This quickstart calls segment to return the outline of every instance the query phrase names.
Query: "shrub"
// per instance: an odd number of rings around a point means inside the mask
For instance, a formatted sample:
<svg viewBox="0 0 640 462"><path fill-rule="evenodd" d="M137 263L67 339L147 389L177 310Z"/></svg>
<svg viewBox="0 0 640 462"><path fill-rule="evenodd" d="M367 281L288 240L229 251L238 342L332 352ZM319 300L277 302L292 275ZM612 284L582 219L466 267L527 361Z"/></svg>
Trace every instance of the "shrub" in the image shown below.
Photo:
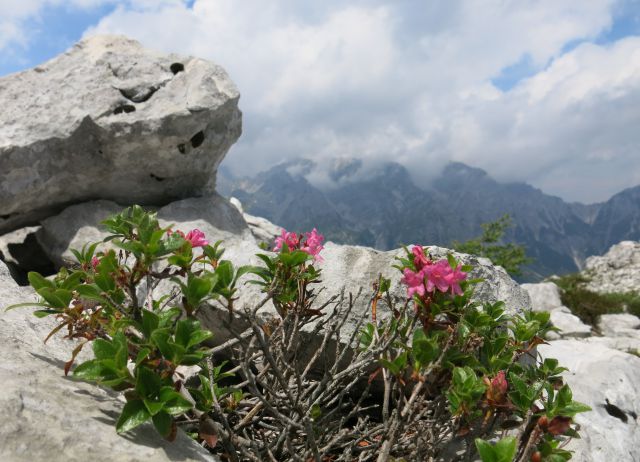
<svg viewBox="0 0 640 462"><path fill-rule="evenodd" d="M479 303L471 300L476 280L467 278L471 268L460 265L453 257L433 262L427 250L415 245L398 263L408 295L400 300L390 294L391 281L379 277L365 312L355 313L356 301L364 295L339 293L320 305L317 298L322 275L319 263L323 237L315 230L301 235L283 231L273 252L259 254L262 266L236 268L223 258L219 242L211 246L198 229L185 233L159 226L156 216L135 206L104 222L118 251L99 250L96 243L74 252L79 266L63 270L51 281L31 272L28 279L41 298L35 311L36 316L54 316L59 322L47 338L65 329L67 339L80 339L64 369L67 374L83 346L91 344L95 358L76 366L72 376L124 392L126 401L115 429L124 433L149 420L166 439L174 439L179 426L228 461L288 460L341 461L429 460L456 453L450 460L472 460L477 453L485 461L569 460L571 454L561 448L564 441L577 435L572 418L589 407L574 401L556 360L538 358L534 349L550 326L548 312L508 316L503 303ZM203 310L222 309L233 315L239 279L249 273L265 295L225 325L234 338L216 347L206 347L212 333L202 328L196 316ZM256 313L271 301L278 315L266 321ZM200 366L197 377L184 377L182 366ZM492 443L484 440L509 431L513 435Z"/></svg>
<svg viewBox="0 0 640 462"><path fill-rule="evenodd" d="M454 241L452 245L458 252L466 253L488 258L496 265L502 266L509 274L516 276L522 275L522 267L534 261L526 256L526 252L523 246L512 243L501 243L502 239L506 230L513 226L512 220L507 213L494 222L486 223L481 225L483 231L481 236L472 239L465 242Z"/></svg>

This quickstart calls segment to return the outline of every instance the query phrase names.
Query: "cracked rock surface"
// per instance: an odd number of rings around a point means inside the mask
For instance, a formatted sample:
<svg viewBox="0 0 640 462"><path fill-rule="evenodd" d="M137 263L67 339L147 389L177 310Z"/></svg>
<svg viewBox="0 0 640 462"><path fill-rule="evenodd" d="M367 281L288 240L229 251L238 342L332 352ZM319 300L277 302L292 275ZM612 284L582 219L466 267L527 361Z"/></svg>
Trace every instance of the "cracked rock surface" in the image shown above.
<svg viewBox="0 0 640 462"><path fill-rule="evenodd" d="M176 199L194 196L213 191L217 167L230 147L241 134L241 114L237 106L239 93L224 70L211 62L196 58L156 53L145 49L137 42L120 36L94 36L80 42L65 53L35 68L0 78L0 104L3 109L0 119L0 235L59 212L67 205L92 199L106 199L125 204L135 203L161 205Z"/></svg>

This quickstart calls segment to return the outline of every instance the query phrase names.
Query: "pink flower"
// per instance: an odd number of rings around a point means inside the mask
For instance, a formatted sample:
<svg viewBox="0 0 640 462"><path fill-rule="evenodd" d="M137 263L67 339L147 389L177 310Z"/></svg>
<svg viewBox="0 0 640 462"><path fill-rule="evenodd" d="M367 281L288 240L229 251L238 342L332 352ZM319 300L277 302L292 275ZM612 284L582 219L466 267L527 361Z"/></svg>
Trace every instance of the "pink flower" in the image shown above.
<svg viewBox="0 0 640 462"><path fill-rule="evenodd" d="M491 382L491 387L501 395L506 394L508 387L508 383L506 377L505 371L501 370L493 379Z"/></svg>
<svg viewBox="0 0 640 462"><path fill-rule="evenodd" d="M405 268L403 272L404 276L400 281L408 286L407 292L409 297L413 297L416 292L421 297L425 295L424 275L422 271L416 272L411 271L409 268Z"/></svg>
<svg viewBox="0 0 640 462"><path fill-rule="evenodd" d="M427 291L433 292L435 288L442 292L447 292L450 286L450 278L451 268L447 260L441 260L436 263L428 266L423 269L425 275L427 279Z"/></svg>
<svg viewBox="0 0 640 462"><path fill-rule="evenodd" d="M94 270L95 270L100 262L98 258L95 256L93 256L91 260L91 264Z"/></svg>
<svg viewBox="0 0 640 462"><path fill-rule="evenodd" d="M300 243L299 238L295 232L288 232L284 229L282 229L281 236L277 237L275 241L275 245L274 250L276 252L282 249L285 243L290 250L296 250Z"/></svg>
<svg viewBox="0 0 640 462"><path fill-rule="evenodd" d="M449 264L448 260L442 259L436 263L425 267L423 270L427 278L427 291L432 292L436 288L442 292L447 292L450 288L453 295L462 295L463 291L458 283L466 279L466 273L462 272L459 265L454 271Z"/></svg>
<svg viewBox="0 0 640 462"><path fill-rule="evenodd" d="M313 256L315 261L322 262L323 260L319 253L324 248L322 244L324 240L324 236L317 232L316 227L310 232L305 233L306 240L299 250L301 250Z"/></svg>
<svg viewBox="0 0 640 462"><path fill-rule="evenodd" d="M508 388L505 371L500 370L493 379L484 378L484 382L487 386L486 394L487 400L490 405L499 405L504 403L506 399Z"/></svg>
<svg viewBox="0 0 640 462"><path fill-rule="evenodd" d="M193 248L197 247L201 247L210 244L205 238L205 234L198 229L194 229L190 231L184 236L186 240L190 242Z"/></svg>
<svg viewBox="0 0 640 462"><path fill-rule="evenodd" d="M467 273L461 271L461 266L459 265L455 270L451 270L450 274L448 276L448 281L451 288L452 293L456 295L462 295L463 291L458 283L466 279Z"/></svg>
<svg viewBox="0 0 640 462"><path fill-rule="evenodd" d="M419 245L413 245L412 252L414 256L413 261L415 266L418 271L424 267L433 263L425 256L423 247Z"/></svg>

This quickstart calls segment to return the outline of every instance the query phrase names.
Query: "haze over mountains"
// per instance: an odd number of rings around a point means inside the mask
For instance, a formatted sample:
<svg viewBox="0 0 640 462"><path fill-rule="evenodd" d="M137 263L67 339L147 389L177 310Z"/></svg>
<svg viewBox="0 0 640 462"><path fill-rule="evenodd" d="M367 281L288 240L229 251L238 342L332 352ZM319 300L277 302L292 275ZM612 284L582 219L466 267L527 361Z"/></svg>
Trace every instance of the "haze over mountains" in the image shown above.
<svg viewBox="0 0 640 462"><path fill-rule="evenodd" d="M522 280L538 280L548 275L572 272L580 269L586 257L603 253L612 245L622 240L640 240L640 186L624 190L603 203L589 205L565 202L524 183L498 183L483 170L460 163L450 163L438 178L427 185L415 185L407 169L398 163L390 162L366 171L358 159L336 160L327 172L321 171L313 161L302 159L280 164L251 178L235 178L222 168L218 173L218 189L222 195L238 197L248 213L263 217L290 230L305 230L316 227L335 242L365 245L385 250L413 243L448 246L455 240L463 241L481 234L480 224L496 220L505 213L509 213L515 225L505 236L506 241L522 244L535 261L526 268Z"/></svg>

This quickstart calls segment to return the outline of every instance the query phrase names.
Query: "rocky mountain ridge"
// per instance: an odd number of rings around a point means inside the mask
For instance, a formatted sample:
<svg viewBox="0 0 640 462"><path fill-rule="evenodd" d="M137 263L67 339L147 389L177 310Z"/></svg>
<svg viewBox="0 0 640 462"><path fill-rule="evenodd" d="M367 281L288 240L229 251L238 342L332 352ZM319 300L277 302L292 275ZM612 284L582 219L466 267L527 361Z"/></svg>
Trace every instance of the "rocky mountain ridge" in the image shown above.
<svg viewBox="0 0 640 462"><path fill-rule="evenodd" d="M622 240L640 239L640 186L622 191L604 203L588 205L566 202L524 183L498 183L483 170L452 162L430 185L416 185L405 167L393 162L382 165L365 175L356 176L360 163L347 163L350 170L332 174L339 179L329 187L316 186L308 179L313 177L315 166L310 160L285 162L251 178L234 178L224 169L217 188L223 195L237 197L248 213L264 217L286 228L296 228L316 224L323 229L329 238L338 242L372 246L384 250L415 242L449 246L453 240L464 241L480 234L480 224L495 220L508 212L516 225L506 233L505 240L524 245L534 261L525 271L524 280L539 280L551 274L561 274L580 270L588 256L602 253L612 245ZM355 176L352 181L343 181L350 176Z"/></svg>

